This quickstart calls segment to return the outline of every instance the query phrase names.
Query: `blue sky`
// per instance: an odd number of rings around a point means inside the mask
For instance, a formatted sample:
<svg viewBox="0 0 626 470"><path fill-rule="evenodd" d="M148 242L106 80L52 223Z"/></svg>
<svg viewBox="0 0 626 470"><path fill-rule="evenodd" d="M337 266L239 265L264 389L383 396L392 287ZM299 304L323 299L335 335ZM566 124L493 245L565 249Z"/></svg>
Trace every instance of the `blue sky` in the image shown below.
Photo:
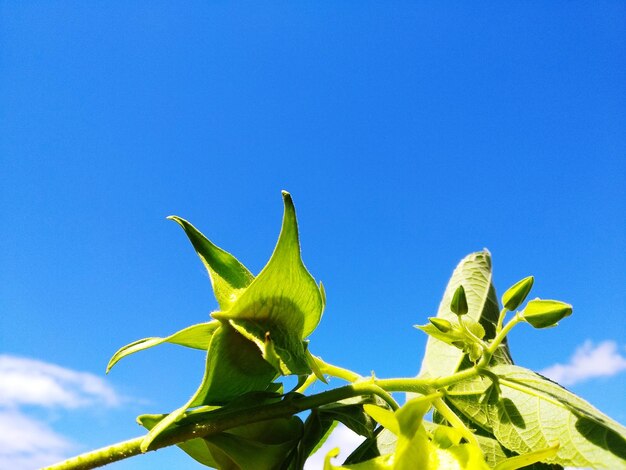
<svg viewBox="0 0 626 470"><path fill-rule="evenodd" d="M140 413L168 411L182 404L200 382L203 358L199 353L166 346L132 357L104 378L104 368L113 351L139 337L165 335L206 318L216 307L207 275L179 227L164 218L174 213L187 219L257 273L270 256L280 228L282 188L291 191L299 216L303 256L308 269L327 286L328 303L323 320L311 339L311 350L331 362L383 377L414 375L419 368L426 337L411 326L434 314L450 273L462 256L487 246L492 252L496 287L500 293L523 276L535 275L535 295L572 302L575 313L556 329L535 331L521 325L511 336L511 349L518 364L537 370L552 370L575 391L624 424L626 385L626 216L626 6L621 2L479 3L277 2L21 2L0 4L0 296L0 368L24 386L37 377L60 394L30 397L0 386L0 427L38 430L51 441L42 458L85 450L140 434L133 418ZM175 448L122 463L113 468L200 468ZM0 459L38 458L15 451L15 439L0 443Z"/></svg>

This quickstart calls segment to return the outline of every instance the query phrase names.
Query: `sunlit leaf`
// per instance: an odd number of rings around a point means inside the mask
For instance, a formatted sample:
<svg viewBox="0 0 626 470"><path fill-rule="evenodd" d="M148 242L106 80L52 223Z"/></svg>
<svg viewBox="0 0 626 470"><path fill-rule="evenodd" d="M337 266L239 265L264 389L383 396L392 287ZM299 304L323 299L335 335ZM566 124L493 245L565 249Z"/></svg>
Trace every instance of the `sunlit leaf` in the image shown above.
<svg viewBox="0 0 626 470"><path fill-rule="evenodd" d="M379 427L375 432L373 438L367 439L354 450L346 459L345 464L354 464L369 460L379 456L385 456L394 453L396 448L398 438L396 434L383 427Z"/></svg>
<svg viewBox="0 0 626 470"><path fill-rule="evenodd" d="M174 220L182 227L209 273L214 293L220 309L225 310L229 308L243 291L252 281L254 277L243 264L238 261L234 256L215 245L209 240L189 222L177 216L171 216L167 219Z"/></svg>
<svg viewBox="0 0 626 470"><path fill-rule="evenodd" d="M220 405L248 392L265 390L276 375L275 369L261 357L261 351L252 343L227 324L223 324L214 332L207 354L207 359L204 377L200 386L188 401L181 407L171 413L150 431L142 443L142 450L148 449L149 445L161 432L181 418L187 409L202 405Z"/></svg>
<svg viewBox="0 0 626 470"><path fill-rule="evenodd" d="M527 369L510 365L500 365L490 368L499 378L499 393L488 395L486 399L478 395L450 395L448 399L474 422L491 432L507 448L521 454L548 448L559 442L560 446L556 456L546 460L566 466L601 468L626 468L626 428L607 417L583 400L555 383Z"/></svg>
<svg viewBox="0 0 626 470"><path fill-rule="evenodd" d="M204 438L195 439L179 444L179 447L200 463L210 467L224 469L257 470L274 470L280 466L301 437L302 431L302 421L297 417L270 420L238 427ZM163 417L146 415L139 417L139 422L149 430L154 428Z"/></svg>
<svg viewBox="0 0 626 470"><path fill-rule="evenodd" d="M220 324L217 320L204 323L193 325L183 329L167 337L152 337L139 340L129 344L119 349L112 357L106 369L107 373L121 359L133 353L153 347L163 343L170 343L185 346L191 348L206 350L209 346L213 334Z"/></svg>
<svg viewBox="0 0 626 470"><path fill-rule="evenodd" d="M328 415L320 414L317 409L313 409L307 418L304 424L303 436L298 445L292 464L289 468L300 470L303 468L305 461L321 447L331 434L338 423Z"/></svg>
<svg viewBox="0 0 626 470"><path fill-rule="evenodd" d="M273 358L279 358L280 373L286 374L307 374L311 373L303 341L315 328L320 320L323 307L323 297L317 284L305 267L301 259L296 216L292 200L288 193L283 192L284 204L285 208L281 232L277 244L270 260L260 273L228 310L213 313L213 317L224 322L229 322L242 334L256 343L266 360L273 362Z"/></svg>

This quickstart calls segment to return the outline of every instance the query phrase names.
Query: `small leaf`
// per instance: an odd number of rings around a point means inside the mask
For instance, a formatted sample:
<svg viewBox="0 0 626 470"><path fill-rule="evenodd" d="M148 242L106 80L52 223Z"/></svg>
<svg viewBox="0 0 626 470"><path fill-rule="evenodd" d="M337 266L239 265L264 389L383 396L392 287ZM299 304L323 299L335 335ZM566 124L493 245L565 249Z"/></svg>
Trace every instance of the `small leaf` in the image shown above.
<svg viewBox="0 0 626 470"><path fill-rule="evenodd" d="M294 469L302 469L306 460L311 455L318 451L319 449L328 438L337 424L331 416L321 414L314 408L307 418L304 424L303 436L298 445L294 465Z"/></svg>
<svg viewBox="0 0 626 470"><path fill-rule="evenodd" d="M545 328L554 326L562 319L572 314L572 306L563 302L552 300L534 299L529 301L522 314L524 320L536 328Z"/></svg>
<svg viewBox="0 0 626 470"><path fill-rule="evenodd" d="M450 310L454 313L459 316L464 315L468 313L468 307L467 300L463 286L464 285L460 285L455 291L452 298L450 305Z"/></svg>
<svg viewBox="0 0 626 470"><path fill-rule="evenodd" d="M177 216L171 216L167 218L174 221L182 227L209 273L215 296L218 302L220 309L224 310L229 308L243 291L252 281L254 277L243 264L238 261L234 256L215 245L209 240L189 222Z"/></svg>
<svg viewBox="0 0 626 470"><path fill-rule="evenodd" d="M378 427L374 434L374 438L367 439L352 452L346 459L345 464L354 464L373 459L379 456L384 456L395 453L398 437L386 428L382 427Z"/></svg>
<svg viewBox="0 0 626 470"><path fill-rule="evenodd" d="M509 288L502 296L502 302L505 308L510 311L516 310L524 301L532 288L534 281L534 276L529 276L519 281Z"/></svg>
<svg viewBox="0 0 626 470"><path fill-rule="evenodd" d="M153 347L163 343L169 343L176 344L192 348L207 350L213 334L220 324L217 320L204 323L193 325L183 329L165 338L153 337L142 339L129 344L119 349L112 357L107 366L106 372L108 373L113 366L121 359L133 353Z"/></svg>
<svg viewBox="0 0 626 470"><path fill-rule="evenodd" d="M377 401L368 397L364 399L360 397L352 399L344 400L331 404L323 406L317 409L320 416L327 417L331 419L342 423L351 430L357 434L369 438L373 437L375 428L377 423L369 414L365 412L363 406Z"/></svg>

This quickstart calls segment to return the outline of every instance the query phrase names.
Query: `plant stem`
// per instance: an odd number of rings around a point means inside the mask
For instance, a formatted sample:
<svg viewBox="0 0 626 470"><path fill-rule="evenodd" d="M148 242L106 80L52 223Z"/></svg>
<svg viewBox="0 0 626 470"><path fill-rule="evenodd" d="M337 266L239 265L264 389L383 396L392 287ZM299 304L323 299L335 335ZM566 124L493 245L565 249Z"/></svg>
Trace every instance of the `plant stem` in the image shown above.
<svg viewBox="0 0 626 470"><path fill-rule="evenodd" d="M207 437L235 427L262 421L290 416L320 406L356 396L373 395L380 396L394 410L399 407L389 392L412 392L426 395L459 382L479 375L481 370L488 365L491 355L513 326L522 320L516 316L503 328L481 360L476 366L457 372L448 377L430 378L401 378L364 380L358 374L340 367L321 362L323 372L354 383L349 385L306 397L288 397L277 403L232 411L220 409L194 414L194 422L185 422L184 418L174 427L164 430L152 443L148 451L155 450L197 438ZM135 438L80 455L46 468L46 470L86 470L99 467L140 454L140 446L145 436Z"/></svg>
<svg viewBox="0 0 626 470"><path fill-rule="evenodd" d="M496 334L500 333L506 314L508 310L505 308L503 308L500 313L499 316L496 328Z"/></svg>
<svg viewBox="0 0 626 470"><path fill-rule="evenodd" d="M382 390L378 385L371 383L357 383L306 397L293 397L289 396L280 402L251 408L228 411L217 410L206 412L206 419L196 422L200 414L194 415L194 422L185 424L183 419L180 425L164 430L153 442L148 450L150 451L177 444L196 438L207 437L235 427L267 420L292 416L303 411L356 396L371 395L378 395L392 407L398 406L386 391ZM74 457L46 468L45 470L86 470L99 467L137 455L141 453L140 446L144 439L144 435L136 438L125 441Z"/></svg>
<svg viewBox="0 0 626 470"><path fill-rule="evenodd" d="M480 447L478 442L475 436L460 419L449 407L440 396L433 401L433 405L438 412L446 419L451 426L459 430L467 441L475 446Z"/></svg>
<svg viewBox="0 0 626 470"><path fill-rule="evenodd" d="M316 358L321 371L325 374L348 381L348 382L352 383L362 378L359 374L344 368L327 363L319 358Z"/></svg>
<svg viewBox="0 0 626 470"><path fill-rule="evenodd" d="M491 354L493 354L497 348L502 342L504 340L511 329L523 320L523 317L517 312L514 317L500 330L492 341L487 351Z"/></svg>
<svg viewBox="0 0 626 470"><path fill-rule="evenodd" d="M305 390L318 380L317 376L314 375L316 374L310 374L305 381L300 387L295 390L295 392L300 393L304 393Z"/></svg>

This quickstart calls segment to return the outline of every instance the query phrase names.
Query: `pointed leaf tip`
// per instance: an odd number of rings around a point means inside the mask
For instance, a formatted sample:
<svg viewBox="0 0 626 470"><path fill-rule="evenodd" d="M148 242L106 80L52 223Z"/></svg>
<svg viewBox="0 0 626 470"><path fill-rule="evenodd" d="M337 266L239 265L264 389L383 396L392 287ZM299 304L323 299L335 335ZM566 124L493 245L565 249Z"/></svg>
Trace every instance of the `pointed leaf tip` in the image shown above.
<svg viewBox="0 0 626 470"><path fill-rule="evenodd" d="M168 219L176 222L182 227L208 272L210 277L216 299L222 311L229 308L237 298L252 281L254 277L247 268L232 255L214 244L208 239L188 221L177 216L169 216Z"/></svg>
<svg viewBox="0 0 626 470"><path fill-rule="evenodd" d="M320 320L324 306L324 300L322 292L315 281L302 262L295 208L288 192L283 192L284 210L281 230L271 258L259 274L229 309L213 314L213 318L224 322L228 321L244 336L258 345L266 359L280 357L280 372L285 375L291 373L304 375L312 373L305 356L303 339L312 333ZM266 342L266 334L269 330L272 342ZM273 353L268 351L268 347L273 348Z"/></svg>

